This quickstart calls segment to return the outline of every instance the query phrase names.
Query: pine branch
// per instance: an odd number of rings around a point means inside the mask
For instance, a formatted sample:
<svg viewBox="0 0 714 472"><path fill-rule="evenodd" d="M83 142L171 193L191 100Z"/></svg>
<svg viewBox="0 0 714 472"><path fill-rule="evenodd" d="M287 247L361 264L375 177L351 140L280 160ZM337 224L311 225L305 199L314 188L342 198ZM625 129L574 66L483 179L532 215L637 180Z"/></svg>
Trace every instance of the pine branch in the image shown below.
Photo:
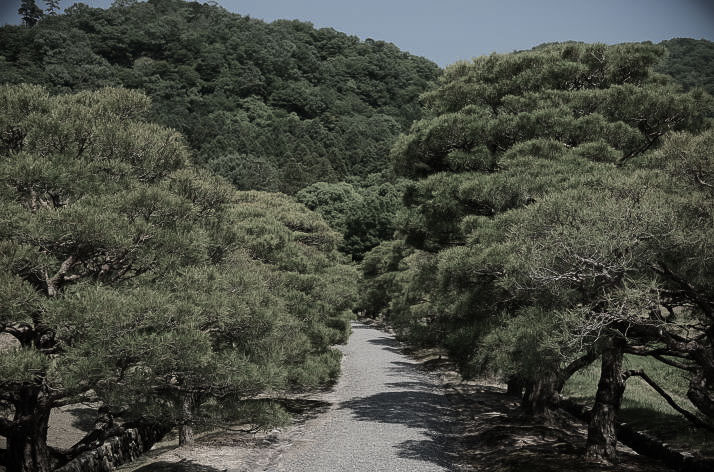
<svg viewBox="0 0 714 472"><path fill-rule="evenodd" d="M53 297L57 295L58 291L58 285L65 275L71 268L75 262L75 257L71 255L63 261L59 269L55 275L51 279L46 273L45 275L47 291L48 296Z"/></svg>
<svg viewBox="0 0 714 472"><path fill-rule="evenodd" d="M651 268L654 272L676 283L686 295L691 300L699 306L707 317L714 318L714 309L712 306L712 301L708 298L704 296L686 280L674 273L664 264L664 263L661 262L657 265L652 265Z"/></svg>
<svg viewBox="0 0 714 472"><path fill-rule="evenodd" d="M643 145L618 159L616 165L619 166L628 160L641 154L645 152L657 142L660 137L665 133L662 132L656 132L651 139L648 135L646 138L646 141Z"/></svg>
<svg viewBox="0 0 714 472"><path fill-rule="evenodd" d="M678 405L670 395L652 379L642 370L627 370L623 376L625 380L633 375L641 378L655 390L658 394L664 398L671 407L681 414L692 423L697 426L708 430L709 431L714 432L714 426L711 425L703 421L698 417L687 410Z"/></svg>
<svg viewBox="0 0 714 472"><path fill-rule="evenodd" d="M652 356L652 357L665 355L673 357L677 357L683 359L690 359L690 355L674 352L670 348L664 347L653 349L648 349L642 346L629 346L625 348L625 353L644 357L648 356Z"/></svg>
<svg viewBox="0 0 714 472"><path fill-rule="evenodd" d="M653 355L652 357L663 363L671 366L677 368L687 371L694 372L698 370L695 367L686 365L677 361L666 358L661 355Z"/></svg>
<svg viewBox="0 0 714 472"><path fill-rule="evenodd" d="M562 372L559 376L557 388L558 387L559 392L563 388L568 379L578 371L583 368L589 365L597 359L599 354L593 349L588 351L584 355L572 362L561 371Z"/></svg>

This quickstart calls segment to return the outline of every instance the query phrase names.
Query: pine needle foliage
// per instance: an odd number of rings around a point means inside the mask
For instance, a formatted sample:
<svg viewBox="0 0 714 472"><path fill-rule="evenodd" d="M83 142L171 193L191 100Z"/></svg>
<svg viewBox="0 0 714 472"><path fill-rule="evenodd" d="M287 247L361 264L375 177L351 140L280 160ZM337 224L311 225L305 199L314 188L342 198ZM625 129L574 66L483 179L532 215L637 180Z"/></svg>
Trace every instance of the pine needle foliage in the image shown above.
<svg viewBox="0 0 714 472"><path fill-rule="evenodd" d="M0 418L0 433L7 438L10 467L30 466L43 471L82 451L76 447L58 457L46 445L47 422L54 407L77 401L100 402L107 411L125 421L142 420L189 430L193 427L259 419L264 425L285 419L285 414L268 402L251 402L255 397L318 387L334 380L339 371L339 353L330 346L347 340L356 276L336 250L337 236L321 218L287 196L256 192L242 193L212 173L189 166L190 152L179 132L148 122L152 102L140 92L114 88L52 96L41 86L0 86L0 262L0 331L16 338L19 347L0 351L0 405L10 416Z"/></svg>

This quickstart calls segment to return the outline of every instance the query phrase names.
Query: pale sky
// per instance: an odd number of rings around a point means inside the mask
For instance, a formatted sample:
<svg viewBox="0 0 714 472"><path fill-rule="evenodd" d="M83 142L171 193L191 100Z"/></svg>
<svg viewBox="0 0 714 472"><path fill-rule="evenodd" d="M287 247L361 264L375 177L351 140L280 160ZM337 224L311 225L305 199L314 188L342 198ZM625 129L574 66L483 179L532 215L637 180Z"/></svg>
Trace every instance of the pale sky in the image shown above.
<svg viewBox="0 0 714 472"><path fill-rule="evenodd" d="M309 21L317 27L329 27L364 39L369 38L391 42L406 51L429 58L444 66L460 60L491 53L527 49L544 42L571 40L612 43L649 40L655 42L676 37L714 40L714 0L439 0L217 0L218 4L230 11L269 21L282 18ZM21 0L0 0L0 24L20 22L16 12ZM113 0L84 0L87 5L107 8ZM61 0L62 7L74 4L75 0ZM41 9L45 6L42 0L36 0Z"/></svg>

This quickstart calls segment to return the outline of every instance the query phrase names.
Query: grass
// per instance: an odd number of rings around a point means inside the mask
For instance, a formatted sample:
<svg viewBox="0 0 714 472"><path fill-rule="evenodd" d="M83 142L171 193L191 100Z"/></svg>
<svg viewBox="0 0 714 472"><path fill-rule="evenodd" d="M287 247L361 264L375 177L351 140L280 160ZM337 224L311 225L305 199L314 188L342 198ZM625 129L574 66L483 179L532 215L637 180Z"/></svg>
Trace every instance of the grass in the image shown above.
<svg viewBox="0 0 714 472"><path fill-rule="evenodd" d="M630 424L636 429L647 432L678 449L697 451L706 457L714 457L714 434L693 426L646 383L640 377L630 377L627 382L619 417L620 421ZM653 358L625 355L624 369L642 369L657 383L669 393L678 405L694 413L698 412L686 396L688 381L683 372ZM568 382L563 391L564 395L580 402L593 404L599 378L599 363L596 362L573 376Z"/></svg>

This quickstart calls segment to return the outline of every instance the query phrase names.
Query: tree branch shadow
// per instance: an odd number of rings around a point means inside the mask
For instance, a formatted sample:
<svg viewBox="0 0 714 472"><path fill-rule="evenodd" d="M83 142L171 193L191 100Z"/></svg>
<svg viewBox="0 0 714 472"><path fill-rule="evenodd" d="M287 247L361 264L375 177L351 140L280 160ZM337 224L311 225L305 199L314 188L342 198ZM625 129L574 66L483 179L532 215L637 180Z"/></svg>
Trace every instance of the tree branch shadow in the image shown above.
<svg viewBox="0 0 714 472"><path fill-rule="evenodd" d="M357 421L397 424L420 430L427 439L405 441L397 445L399 457L419 460L433 463L451 470L455 470L456 451L452 446L456 438L453 426L456 420L450 407L448 395L430 392L434 387L427 382L410 381L390 384L399 388L411 388L407 390L392 392L383 392L365 397L352 399L341 403L338 408L349 410Z"/></svg>
<svg viewBox="0 0 714 472"><path fill-rule="evenodd" d="M135 470L134 472L223 472L223 470L212 467L199 464L193 461L184 459L179 462L173 463L164 461L154 462L141 467Z"/></svg>

